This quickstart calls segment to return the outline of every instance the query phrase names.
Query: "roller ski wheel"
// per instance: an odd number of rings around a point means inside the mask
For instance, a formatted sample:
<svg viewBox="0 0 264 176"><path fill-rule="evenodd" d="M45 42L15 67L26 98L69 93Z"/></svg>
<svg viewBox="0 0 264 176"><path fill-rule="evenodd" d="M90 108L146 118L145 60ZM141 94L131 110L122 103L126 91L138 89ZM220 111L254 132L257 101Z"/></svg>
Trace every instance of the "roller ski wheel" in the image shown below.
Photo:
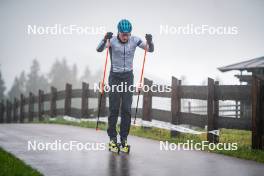
<svg viewBox="0 0 264 176"><path fill-rule="evenodd" d="M116 153L119 154L120 152L120 148L118 144L112 140L109 142L109 144L108 148L110 152Z"/></svg>
<svg viewBox="0 0 264 176"><path fill-rule="evenodd" d="M120 147L120 152L129 154L130 152L130 145L126 144L128 143L126 142L122 144L118 144L120 145L119 149Z"/></svg>

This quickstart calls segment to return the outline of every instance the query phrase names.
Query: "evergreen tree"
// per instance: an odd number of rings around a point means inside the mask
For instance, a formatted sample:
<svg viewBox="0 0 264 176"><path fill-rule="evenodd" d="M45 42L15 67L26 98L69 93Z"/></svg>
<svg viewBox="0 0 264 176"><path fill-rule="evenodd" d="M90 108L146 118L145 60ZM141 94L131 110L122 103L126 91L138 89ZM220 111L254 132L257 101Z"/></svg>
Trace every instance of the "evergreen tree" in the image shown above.
<svg viewBox="0 0 264 176"><path fill-rule="evenodd" d="M63 57L62 61L56 60L51 69L48 75L48 76L50 80L50 84L60 90L64 90L65 88L65 84L68 83L72 84L75 87L79 86L79 81L77 76L78 74L78 69L76 64L74 64L71 68L68 64L66 59L64 58Z"/></svg>
<svg viewBox="0 0 264 176"><path fill-rule="evenodd" d="M20 98L20 94L22 93L25 94L26 90L26 78L25 73L26 72L22 71L19 77L20 78L16 77L15 76L14 82L11 88L8 93L9 99L12 100L16 97L16 98Z"/></svg>
<svg viewBox="0 0 264 176"><path fill-rule="evenodd" d="M33 61L30 69L30 73L27 75L28 77L26 84L26 94L29 94L29 92L33 92L34 94L38 94L38 90L41 89L45 91L47 90L49 86L48 81L43 75L40 75L40 67L39 63L35 58Z"/></svg>
<svg viewBox="0 0 264 176"><path fill-rule="evenodd" d="M4 94L6 89L4 79L3 81L1 70L0 72L0 100L4 99L5 95L6 94Z"/></svg>
<svg viewBox="0 0 264 176"><path fill-rule="evenodd" d="M81 82L85 82L90 84L91 78L91 72L88 66L86 66L83 74L80 79Z"/></svg>

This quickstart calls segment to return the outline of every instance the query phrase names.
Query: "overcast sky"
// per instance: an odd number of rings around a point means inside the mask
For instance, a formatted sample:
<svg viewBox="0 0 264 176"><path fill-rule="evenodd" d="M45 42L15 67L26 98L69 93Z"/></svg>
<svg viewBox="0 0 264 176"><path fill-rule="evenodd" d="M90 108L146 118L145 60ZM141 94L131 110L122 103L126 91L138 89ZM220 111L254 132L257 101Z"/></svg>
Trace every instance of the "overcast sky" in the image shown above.
<svg viewBox="0 0 264 176"><path fill-rule="evenodd" d="M263 33L264 29L264 1L260 0L166 0L147 1L137 0L114 0L108 1L98 0L94 1L84 0L48 0L44 1L28 0L0 0L0 60L2 73L8 88L12 85L14 77L24 70L28 71L33 59L37 58L40 63L43 72L47 73L55 59L66 57L70 64L76 63L82 73L85 65L89 65L93 73L103 68L105 53L97 53L95 49L103 34L81 35L76 34L68 35L31 35L27 34L28 25L49 26L60 24L64 26L71 25L86 26L94 28L103 27L105 31L117 32L116 25L120 19L127 18L132 22L133 28L132 34L144 38L145 33L152 33L156 52L148 54L145 69L146 77L159 81L170 82L172 74L179 78L185 74L188 84L199 84L208 77L214 78L218 77L226 84L239 84L233 76L236 72L221 73L216 67L223 66L264 55L264 49L263 45L264 37ZM171 33L167 34L160 32L160 26L167 26L172 27L185 26L189 24L196 26L206 25L214 27L220 26L237 27L237 35L191 35ZM137 82L143 56L143 50L137 49L134 62L135 77Z"/></svg>

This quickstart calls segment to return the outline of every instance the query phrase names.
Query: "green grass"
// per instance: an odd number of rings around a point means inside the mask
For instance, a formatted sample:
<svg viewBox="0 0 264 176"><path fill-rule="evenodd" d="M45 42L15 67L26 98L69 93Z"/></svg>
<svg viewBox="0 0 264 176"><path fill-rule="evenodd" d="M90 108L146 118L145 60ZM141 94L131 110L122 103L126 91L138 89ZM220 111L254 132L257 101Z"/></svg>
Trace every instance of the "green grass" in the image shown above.
<svg viewBox="0 0 264 176"><path fill-rule="evenodd" d="M251 150L251 131L242 130L228 129L220 129L220 135L219 142L224 143L237 143L237 150L210 150L206 147L205 151L210 152L227 155L230 156L249 160L253 160L259 162L264 163L264 151L258 150ZM130 135L132 135L146 138L161 141L167 141L171 143L183 143L189 140L193 140L193 143L197 143L199 142L206 141L206 134L195 135L193 134L181 133L175 137L170 137L170 131L168 130L151 127L152 128L147 128L131 126ZM43 123L47 123L60 124L78 126L88 128L96 128L96 122L88 121L75 122L71 121L67 121L59 117L54 120L45 119ZM99 130L106 130L108 125L100 121L99 126Z"/></svg>
<svg viewBox="0 0 264 176"><path fill-rule="evenodd" d="M22 161L11 154L5 151L1 148L0 149L0 176L39 176L43 175L36 170L32 168L28 165L26 164Z"/></svg>
<svg viewBox="0 0 264 176"><path fill-rule="evenodd" d="M226 150L220 151L216 150L214 152L231 156L245 159L252 160L259 162L264 163L264 151L262 150L252 150L251 147L251 131L240 130L228 129L222 129L220 135L220 142L226 142L224 143L233 142L237 142L238 144L238 150L230 151L224 151Z"/></svg>

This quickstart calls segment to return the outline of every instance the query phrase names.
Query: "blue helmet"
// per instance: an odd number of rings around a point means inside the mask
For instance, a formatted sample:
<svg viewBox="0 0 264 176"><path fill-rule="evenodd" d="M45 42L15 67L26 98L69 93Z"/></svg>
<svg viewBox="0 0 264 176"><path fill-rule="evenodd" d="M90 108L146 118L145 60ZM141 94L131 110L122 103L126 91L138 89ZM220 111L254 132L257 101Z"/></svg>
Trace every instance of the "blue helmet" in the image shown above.
<svg viewBox="0 0 264 176"><path fill-rule="evenodd" d="M117 28L118 26L118 32L125 33L130 33L132 30L132 26L130 22L126 19L121 19L123 20L119 21Z"/></svg>

